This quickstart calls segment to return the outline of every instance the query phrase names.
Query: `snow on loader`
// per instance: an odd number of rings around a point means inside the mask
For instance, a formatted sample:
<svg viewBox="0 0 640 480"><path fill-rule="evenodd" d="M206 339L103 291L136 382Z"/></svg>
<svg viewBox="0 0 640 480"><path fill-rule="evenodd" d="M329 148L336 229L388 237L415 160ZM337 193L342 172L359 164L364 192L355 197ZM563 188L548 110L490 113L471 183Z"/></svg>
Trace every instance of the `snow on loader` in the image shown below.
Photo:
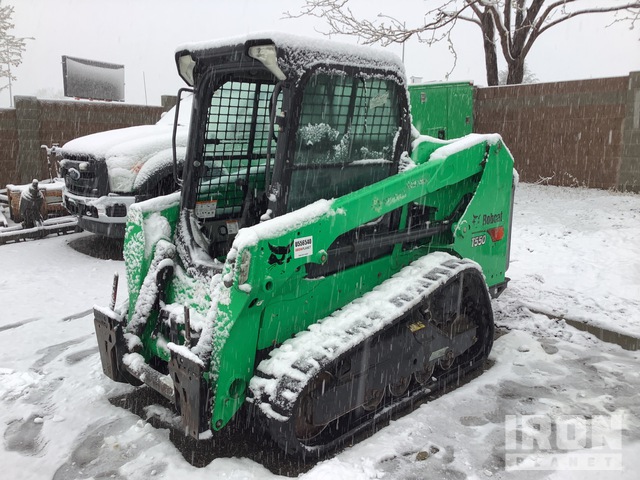
<svg viewBox="0 0 640 480"><path fill-rule="evenodd" d="M278 34L266 34L184 46L175 53L179 74L194 90L191 127L180 192L132 205L124 245L129 299L117 308L95 307L95 325L104 372L115 381L149 385L174 403L181 416L185 433L202 440L222 430L244 407L288 453L323 454L425 395L480 367L491 350L494 326L490 295L497 296L506 288L514 178L513 159L498 135L472 135L449 141L413 136L404 68L397 57L374 50Z"/></svg>

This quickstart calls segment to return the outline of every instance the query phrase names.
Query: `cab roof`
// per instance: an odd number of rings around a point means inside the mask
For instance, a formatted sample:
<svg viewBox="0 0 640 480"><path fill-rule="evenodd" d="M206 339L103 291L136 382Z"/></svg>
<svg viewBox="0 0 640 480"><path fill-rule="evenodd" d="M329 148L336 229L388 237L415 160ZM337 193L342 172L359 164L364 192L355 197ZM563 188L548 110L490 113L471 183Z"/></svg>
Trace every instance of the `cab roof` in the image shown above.
<svg viewBox="0 0 640 480"><path fill-rule="evenodd" d="M193 76L187 75L184 60L181 66L181 60L190 57L193 63L215 63L217 57L221 62L223 57L233 58L233 63L256 62L248 54L249 47L273 44L276 48L278 66L287 77L299 77L313 66L319 63L340 66L347 66L395 72L406 84L404 66L400 58L393 53L367 46L353 45L321 39L300 36L279 32L257 32L246 35L180 45L176 51L176 60L181 77L190 85L193 85Z"/></svg>

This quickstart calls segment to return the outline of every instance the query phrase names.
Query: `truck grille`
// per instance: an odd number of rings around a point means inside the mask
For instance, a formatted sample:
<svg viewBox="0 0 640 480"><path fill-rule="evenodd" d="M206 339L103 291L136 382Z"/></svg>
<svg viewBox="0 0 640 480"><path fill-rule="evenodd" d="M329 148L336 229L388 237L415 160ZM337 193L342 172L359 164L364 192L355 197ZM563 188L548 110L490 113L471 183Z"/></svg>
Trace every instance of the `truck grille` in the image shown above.
<svg viewBox="0 0 640 480"><path fill-rule="evenodd" d="M127 213L127 209L126 205L122 204L115 204L107 207L106 208L106 215L109 217L126 217Z"/></svg>
<svg viewBox="0 0 640 480"><path fill-rule="evenodd" d="M109 185L107 168L105 163L93 160L76 160L66 158L61 164L61 174L65 181L66 189L71 193L82 196L91 197L100 197L109 194Z"/></svg>
<svg viewBox="0 0 640 480"><path fill-rule="evenodd" d="M96 207L88 205L76 203L75 201L71 200L67 200L64 205L71 214L83 217L87 216L95 218L98 218L98 213Z"/></svg>

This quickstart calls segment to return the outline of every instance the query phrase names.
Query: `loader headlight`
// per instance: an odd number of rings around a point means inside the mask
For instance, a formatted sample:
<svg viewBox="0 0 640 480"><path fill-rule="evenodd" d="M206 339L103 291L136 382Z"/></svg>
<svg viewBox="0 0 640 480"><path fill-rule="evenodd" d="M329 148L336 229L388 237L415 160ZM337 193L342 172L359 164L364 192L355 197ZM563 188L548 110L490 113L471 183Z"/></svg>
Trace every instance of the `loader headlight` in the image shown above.
<svg viewBox="0 0 640 480"><path fill-rule="evenodd" d="M248 49L248 55L253 58L260 61L269 71L275 75L277 79L281 81L286 79L286 76L278 66L276 48L274 44L270 44L266 45L259 45L253 46Z"/></svg>
<svg viewBox="0 0 640 480"><path fill-rule="evenodd" d="M178 66L179 74L188 85L193 86L194 82L193 73L196 63L190 54L186 53L178 58Z"/></svg>
<svg viewBox="0 0 640 480"><path fill-rule="evenodd" d="M242 254L239 270L238 280L238 284L241 285L246 284L249 276L249 271L251 259L251 255L248 250L244 250Z"/></svg>

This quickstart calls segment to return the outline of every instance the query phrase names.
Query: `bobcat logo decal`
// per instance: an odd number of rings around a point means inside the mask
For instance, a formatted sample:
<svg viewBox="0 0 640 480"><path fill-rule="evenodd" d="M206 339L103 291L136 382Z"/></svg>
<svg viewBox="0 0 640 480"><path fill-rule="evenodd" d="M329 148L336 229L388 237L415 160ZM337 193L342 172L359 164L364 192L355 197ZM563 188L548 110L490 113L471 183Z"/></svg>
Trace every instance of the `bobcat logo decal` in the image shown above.
<svg viewBox="0 0 640 480"><path fill-rule="evenodd" d="M282 265L291 261L291 248L293 244L293 240L292 242L285 246L276 246L268 244L271 254L267 262L271 265Z"/></svg>

